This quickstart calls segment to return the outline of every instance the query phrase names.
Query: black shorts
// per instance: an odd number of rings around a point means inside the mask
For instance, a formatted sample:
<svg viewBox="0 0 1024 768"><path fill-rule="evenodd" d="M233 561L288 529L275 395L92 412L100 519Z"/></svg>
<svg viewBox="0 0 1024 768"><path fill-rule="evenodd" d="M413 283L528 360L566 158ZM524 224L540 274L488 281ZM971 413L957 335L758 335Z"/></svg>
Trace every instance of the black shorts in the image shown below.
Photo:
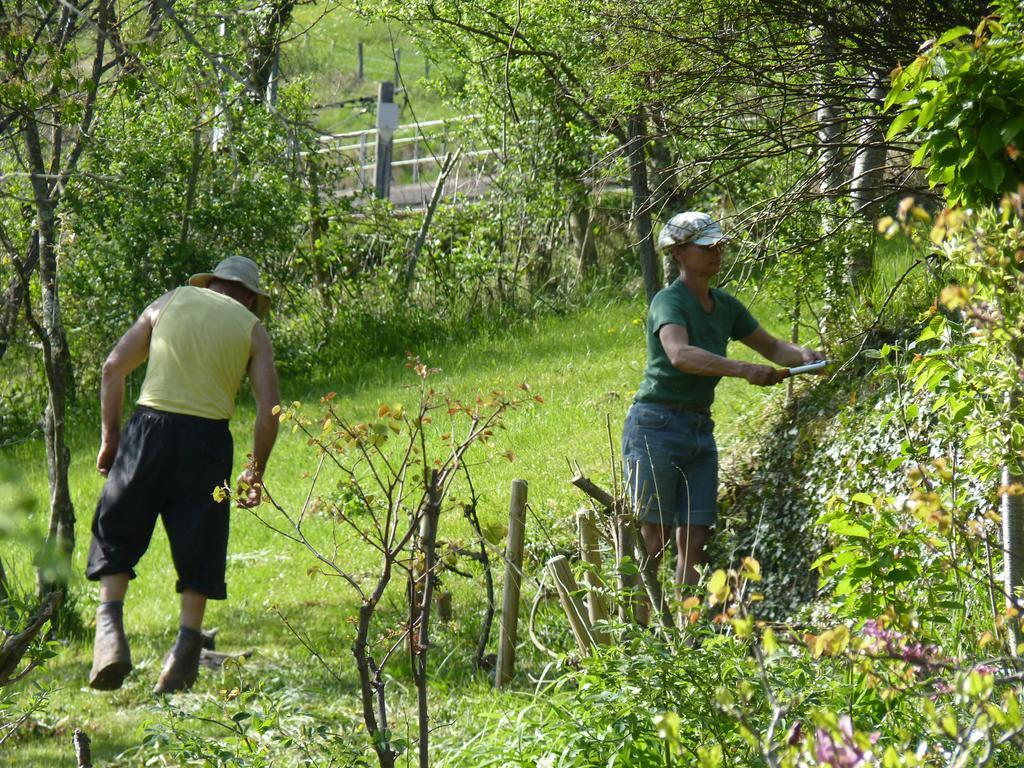
<svg viewBox="0 0 1024 768"><path fill-rule="evenodd" d="M229 500L215 501L212 491L230 479L234 448L227 421L159 411L140 406L127 424L99 500L93 522L86 577L97 581L101 576L126 572L135 579L134 567L148 548L158 515L163 520L178 578L176 591L195 590L212 599L226 599L225 573L230 512Z"/></svg>

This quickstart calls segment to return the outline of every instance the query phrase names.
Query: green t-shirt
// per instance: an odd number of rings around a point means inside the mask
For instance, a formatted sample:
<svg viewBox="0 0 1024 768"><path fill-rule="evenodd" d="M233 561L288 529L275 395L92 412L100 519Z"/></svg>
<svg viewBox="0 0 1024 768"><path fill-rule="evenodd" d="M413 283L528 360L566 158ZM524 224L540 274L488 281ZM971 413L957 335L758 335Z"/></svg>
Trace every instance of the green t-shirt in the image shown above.
<svg viewBox="0 0 1024 768"><path fill-rule="evenodd" d="M635 397L635 401L655 401L710 406L714 399L714 389L721 377L696 375L682 372L672 365L660 341L659 332L664 325L675 324L685 327L690 345L724 357L729 340L747 337L757 329L758 323L740 301L721 289L710 288L715 307L708 313L681 280L677 280L656 294L649 308L647 324L647 362L642 383Z"/></svg>

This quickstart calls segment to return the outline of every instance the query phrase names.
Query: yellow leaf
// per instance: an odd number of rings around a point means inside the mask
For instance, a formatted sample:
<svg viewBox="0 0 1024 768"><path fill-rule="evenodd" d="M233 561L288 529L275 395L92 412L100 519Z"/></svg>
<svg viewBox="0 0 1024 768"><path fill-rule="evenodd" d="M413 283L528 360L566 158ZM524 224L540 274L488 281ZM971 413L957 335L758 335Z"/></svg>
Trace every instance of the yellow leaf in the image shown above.
<svg viewBox="0 0 1024 768"><path fill-rule="evenodd" d="M949 713L945 713L941 718L940 725L943 731L953 739L957 736L958 729L956 720L953 715Z"/></svg>
<svg viewBox="0 0 1024 768"><path fill-rule="evenodd" d="M958 285L948 285L941 290L939 302L949 310L955 310L965 305L968 297L966 292L962 286Z"/></svg>
<svg viewBox="0 0 1024 768"><path fill-rule="evenodd" d="M736 617L731 620L731 622L737 637L743 640L751 636L753 620L749 617Z"/></svg>
<svg viewBox="0 0 1024 768"><path fill-rule="evenodd" d="M770 656L774 654L780 649L774 632L771 627L765 629L763 636L763 645L765 653Z"/></svg>
<svg viewBox="0 0 1024 768"><path fill-rule="evenodd" d="M909 210L912 217L927 223L931 221L931 218L927 211L923 208L915 205Z"/></svg>
<svg viewBox="0 0 1024 768"><path fill-rule="evenodd" d="M754 557L743 557L739 575L747 580L756 582L761 580L761 571L759 562Z"/></svg>
<svg viewBox="0 0 1024 768"><path fill-rule="evenodd" d="M729 597L730 591L727 581L727 573L723 570L719 569L714 572L708 583L709 602L712 605L725 602Z"/></svg>
<svg viewBox="0 0 1024 768"><path fill-rule="evenodd" d="M377 414L378 418L383 418L390 413L390 407L386 404L382 404L378 409Z"/></svg>

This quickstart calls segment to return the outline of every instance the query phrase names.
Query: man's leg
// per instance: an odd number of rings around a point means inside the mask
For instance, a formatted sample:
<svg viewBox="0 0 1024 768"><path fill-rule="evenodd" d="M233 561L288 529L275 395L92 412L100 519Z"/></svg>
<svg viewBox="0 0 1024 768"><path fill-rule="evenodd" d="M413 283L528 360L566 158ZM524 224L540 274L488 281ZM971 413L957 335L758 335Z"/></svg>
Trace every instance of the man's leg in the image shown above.
<svg viewBox="0 0 1024 768"><path fill-rule="evenodd" d="M129 648L123 625L123 608L130 577L128 573L101 575L99 593L100 601L96 615L96 629L93 653L93 664L89 679L90 687L101 690L111 690L119 688L132 667Z"/></svg>
<svg viewBox="0 0 1024 768"><path fill-rule="evenodd" d="M191 589L184 589L181 594L180 626L197 631L201 630L207 599L206 595Z"/></svg>
<svg viewBox="0 0 1024 768"><path fill-rule="evenodd" d="M678 550L678 555L675 579L677 590L681 591L682 586L693 586L699 582L700 575L696 568L707 563L707 555L705 548L710 538L710 527L705 525L683 525L676 528L676 539Z"/></svg>
<svg viewBox="0 0 1024 768"><path fill-rule="evenodd" d="M154 690L155 693L170 693L191 688L197 678L199 661L202 649L202 640L201 629L207 598L206 594L190 589L184 589L181 593L181 607L179 631L174 645L169 654Z"/></svg>
<svg viewBox="0 0 1024 768"><path fill-rule="evenodd" d="M191 688L198 676L202 645L201 630L207 599L226 599L225 573L230 515L228 499L215 500L211 491L231 475L232 441L226 422L181 416L176 420L179 428L172 469L177 491L174 503L168 506L163 518L178 578L175 589L181 594L179 631L154 689L154 693L168 693Z"/></svg>
<svg viewBox="0 0 1024 768"><path fill-rule="evenodd" d="M100 576L99 602L103 603L115 601L123 604L129 584L130 578L129 573L125 573L111 574Z"/></svg>

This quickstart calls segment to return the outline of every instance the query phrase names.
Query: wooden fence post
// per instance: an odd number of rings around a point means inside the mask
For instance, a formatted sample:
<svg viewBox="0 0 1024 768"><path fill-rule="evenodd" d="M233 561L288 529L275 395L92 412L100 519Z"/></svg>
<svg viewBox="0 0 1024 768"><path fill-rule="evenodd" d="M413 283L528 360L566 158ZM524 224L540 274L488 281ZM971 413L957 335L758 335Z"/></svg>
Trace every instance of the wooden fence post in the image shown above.
<svg viewBox="0 0 1024 768"><path fill-rule="evenodd" d="M503 588L503 600L495 678L496 687L503 687L511 681L514 671L522 572L523 552L525 533L525 515L528 487L526 480L517 479L512 481L507 545L505 556L505 576Z"/></svg>
<svg viewBox="0 0 1024 768"><path fill-rule="evenodd" d="M393 135L398 126L398 105L394 103L394 84L390 82L381 82L379 86L377 108L376 131L377 129L376 148L375 191L377 199L390 199L391 170L393 141Z"/></svg>
<svg viewBox="0 0 1024 768"><path fill-rule="evenodd" d="M605 586L600 574L601 558L598 543L598 535L594 513L587 508L576 513L579 531L581 558L588 566L584 573L584 577L588 590L587 603L589 618L592 625L597 622L607 620L608 614L605 598L602 593ZM594 639L601 644L606 644L609 640L607 633L602 630L594 630Z"/></svg>
<svg viewBox="0 0 1024 768"><path fill-rule="evenodd" d="M364 45L362 41L357 44L357 81L361 83L364 79Z"/></svg>
<svg viewBox="0 0 1024 768"><path fill-rule="evenodd" d="M591 625L585 609L578 593L579 589L566 558L560 555L549 560L547 564L548 571L555 583L561 603L568 619L579 650L583 655L589 655L595 642Z"/></svg>

